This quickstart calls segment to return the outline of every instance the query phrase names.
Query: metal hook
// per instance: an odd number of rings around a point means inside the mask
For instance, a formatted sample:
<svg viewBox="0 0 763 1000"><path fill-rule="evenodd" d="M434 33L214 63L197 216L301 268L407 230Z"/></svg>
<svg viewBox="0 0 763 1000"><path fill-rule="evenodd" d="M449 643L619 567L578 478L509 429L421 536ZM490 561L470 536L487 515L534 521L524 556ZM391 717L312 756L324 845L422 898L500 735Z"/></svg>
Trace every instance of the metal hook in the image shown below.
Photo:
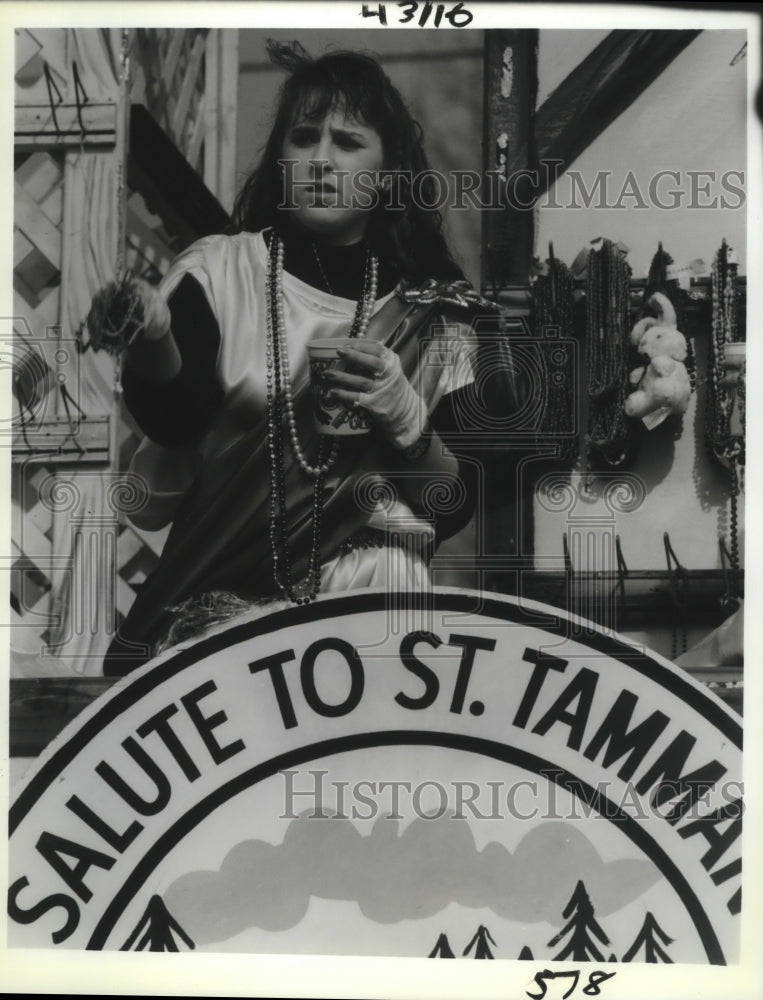
<svg viewBox="0 0 763 1000"><path fill-rule="evenodd" d="M72 67L77 117L81 133L80 138L83 142L87 134L87 129L82 118L82 108L89 102L89 98L80 79L77 62L73 60Z"/></svg>
<svg viewBox="0 0 763 1000"><path fill-rule="evenodd" d="M670 587L674 602L677 606L686 603L686 597L688 586L688 577L687 572L678 559L673 549L668 532L664 532L663 537L668 571L670 574ZM683 593L679 599L678 584L679 580L683 585Z"/></svg>
<svg viewBox="0 0 763 1000"><path fill-rule="evenodd" d="M688 604L688 575L686 569L682 566L675 553L671 544L668 532L664 532L663 538L666 556L672 602L676 612L676 620L673 626L672 653L672 660L678 655L678 638L680 629L682 653L686 651L687 645L686 609Z"/></svg>
<svg viewBox="0 0 763 1000"><path fill-rule="evenodd" d="M53 96L53 89L55 89L58 99L58 105L63 104L63 97L53 77L48 63L44 60L43 64L50 109L57 137L62 134L57 118Z"/></svg>
<svg viewBox="0 0 763 1000"><path fill-rule="evenodd" d="M723 536L719 535L718 540L720 558L721 564L722 576L724 584L724 589L728 590L728 568L731 562L731 558Z"/></svg>
<svg viewBox="0 0 763 1000"><path fill-rule="evenodd" d="M626 611L627 603L625 585L625 579L628 575L628 569L622 552L620 535L615 535L615 543L618 583L618 587L623 611Z"/></svg>
<svg viewBox="0 0 763 1000"><path fill-rule="evenodd" d="M746 40L742 47L734 56L729 64L731 66L736 65L740 60L746 56L747 48L747 44Z"/></svg>
<svg viewBox="0 0 763 1000"><path fill-rule="evenodd" d="M676 573L683 573L686 572L677 557L673 549L668 532L666 531L663 535L664 544L668 570ZM675 564L675 572L673 568L673 564Z"/></svg>
<svg viewBox="0 0 763 1000"><path fill-rule="evenodd" d="M568 538L566 531L562 537L565 572L569 575L574 575L569 549Z"/></svg>
<svg viewBox="0 0 763 1000"><path fill-rule="evenodd" d="M569 547L567 532L564 532L562 536L564 562L566 582L566 611L571 612L575 603L573 593L575 581L575 572L572 564Z"/></svg>
<svg viewBox="0 0 763 1000"><path fill-rule="evenodd" d="M739 601L736 595L736 572L737 568L727 547L724 537L720 535L718 539L723 583L723 593L720 599L720 605L722 610L732 613L738 609Z"/></svg>
<svg viewBox="0 0 763 1000"><path fill-rule="evenodd" d="M86 454L86 449L83 448L78 440L74 422L69 405L69 400L73 403L82 416L86 418L85 413L69 393L65 385L61 384L59 388L67 419L69 432L64 439L63 443L70 438L80 456Z"/></svg>

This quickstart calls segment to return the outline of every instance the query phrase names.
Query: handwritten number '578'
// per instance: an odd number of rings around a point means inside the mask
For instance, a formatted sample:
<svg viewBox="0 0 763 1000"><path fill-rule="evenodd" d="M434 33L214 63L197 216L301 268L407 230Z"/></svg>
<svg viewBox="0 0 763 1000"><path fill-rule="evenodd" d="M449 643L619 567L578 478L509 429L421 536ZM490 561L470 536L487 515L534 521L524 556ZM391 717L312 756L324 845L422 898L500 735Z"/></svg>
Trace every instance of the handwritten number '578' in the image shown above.
<svg viewBox="0 0 763 1000"><path fill-rule="evenodd" d="M452 27L460 28L468 26L473 21L473 15L460 2L447 9L445 4L440 3L435 4L430 0L424 3L410 2L396 3L397 8L402 12L398 20L400 24L411 23L418 13L417 26L422 27L428 25L439 28L444 18ZM377 4L373 10L370 4L363 4L361 15L364 18L378 17L381 25L387 26L387 4Z"/></svg>
<svg viewBox="0 0 763 1000"><path fill-rule="evenodd" d="M550 970L544 970L535 974L534 981L540 989L538 993L526 991L526 995L533 1000L542 1000L546 997L547 989L546 980L561 978L569 978L573 980L571 987L563 994L561 1000L565 1000L572 995L578 985L580 970L554 972ZM599 984L615 976L615 972L608 973L596 970L590 973L588 984L582 990L583 994L589 996L598 996L601 992Z"/></svg>

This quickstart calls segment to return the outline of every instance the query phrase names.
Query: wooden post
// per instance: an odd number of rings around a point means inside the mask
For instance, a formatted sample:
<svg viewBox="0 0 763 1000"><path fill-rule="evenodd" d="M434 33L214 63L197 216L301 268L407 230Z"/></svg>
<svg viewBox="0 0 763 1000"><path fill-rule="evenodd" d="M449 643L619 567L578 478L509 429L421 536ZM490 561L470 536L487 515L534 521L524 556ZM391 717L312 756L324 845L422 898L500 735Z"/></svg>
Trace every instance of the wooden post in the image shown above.
<svg viewBox="0 0 763 1000"><path fill-rule="evenodd" d="M204 115L205 119L204 140L204 181L225 209L230 212L234 202L236 183L235 172L238 69L238 32L234 29L214 29L207 38Z"/></svg>
<svg viewBox="0 0 763 1000"><path fill-rule="evenodd" d="M515 204L484 213L482 268L482 285L486 294L499 290L501 285L527 282L534 249L534 187L516 172L535 169L533 129L537 89L538 30L501 30L485 32L485 84L484 167L499 183L487 190L504 190Z"/></svg>
<svg viewBox="0 0 763 1000"><path fill-rule="evenodd" d="M482 287L487 296L496 296L510 285L527 285L534 248L534 185L518 179L517 170L532 170L535 165L533 128L537 91L538 30L490 30L485 33L484 80L484 143L483 152L486 187L492 203L501 194L502 208L483 212ZM531 557L533 546L532 504L532 467L534 444L519 434L510 458L505 452L502 461L487 455L485 479L486 503L489 514L486 524L485 540L489 554L520 563ZM515 589L518 583L511 573L504 577L500 573L491 575L490 585L497 589ZM525 209L509 203L512 199L529 205Z"/></svg>

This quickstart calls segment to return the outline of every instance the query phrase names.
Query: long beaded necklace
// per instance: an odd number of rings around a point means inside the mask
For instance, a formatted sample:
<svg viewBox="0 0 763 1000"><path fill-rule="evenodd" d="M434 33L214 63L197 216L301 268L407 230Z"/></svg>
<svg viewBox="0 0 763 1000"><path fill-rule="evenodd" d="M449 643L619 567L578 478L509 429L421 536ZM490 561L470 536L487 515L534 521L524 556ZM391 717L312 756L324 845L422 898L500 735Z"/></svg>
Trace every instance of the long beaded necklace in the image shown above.
<svg viewBox="0 0 763 1000"><path fill-rule="evenodd" d="M590 250L588 257L586 300L586 345L589 405L587 437L590 456L601 457L609 466L619 466L628 456L628 428L623 407L627 389L627 356L630 326L630 284L631 270L622 251L609 240L604 240L600 251Z"/></svg>
<svg viewBox="0 0 763 1000"><path fill-rule="evenodd" d="M284 243L278 233L273 233L270 244L266 288L267 309L266 366L267 421L271 476L270 509L270 533L274 580L278 588L292 603L305 604L313 601L320 591L320 539L326 475L335 463L339 449L339 440L335 439L329 449L325 435L321 437L315 466L308 462L301 446L296 423L284 317L283 295ZM298 465L304 473L314 479L312 540L306 577L300 594L292 583L288 534L284 453L284 420L288 426L290 444ZM376 299L378 284L378 259L367 250L363 288L348 336L352 338L362 337L366 333Z"/></svg>
<svg viewBox="0 0 763 1000"><path fill-rule="evenodd" d="M329 293L333 295L334 294L334 290L330 283L322 265L322 264L318 250L314 242L311 245L316 263L322 279Z"/></svg>
<svg viewBox="0 0 763 1000"><path fill-rule="evenodd" d="M718 459L728 462L740 458L743 443L739 437L731 434L730 421L735 396L721 384L724 374L725 344L740 341L737 319L738 313L737 264L730 254L730 249L724 239L714 259L712 269L712 332L708 362L708 397L706 435L710 448Z"/></svg>
<svg viewBox="0 0 763 1000"><path fill-rule="evenodd" d="M731 418L734 402L734 391L720 384L725 374L724 362L726 344L739 342L742 338L738 323L737 263L725 239L714 258L712 269L712 331L708 361L707 389L706 438L711 451L718 460L728 466L730 479L730 500L729 523L731 574L728 590L721 602L731 607L737 603L737 572L739 568L738 520L738 496L742 486L742 475L745 459L743 437L731 433Z"/></svg>
<svg viewBox="0 0 763 1000"><path fill-rule="evenodd" d="M575 388L574 356L570 343L574 335L573 304L573 277L567 266L554 255L551 243L546 273L536 276L533 292L534 335L541 340L550 369L546 387L546 401L539 431L538 444L554 444L556 453L555 461L565 467L572 465L578 457L578 440L569 433L574 424ZM547 339L550 330L555 327L561 340Z"/></svg>

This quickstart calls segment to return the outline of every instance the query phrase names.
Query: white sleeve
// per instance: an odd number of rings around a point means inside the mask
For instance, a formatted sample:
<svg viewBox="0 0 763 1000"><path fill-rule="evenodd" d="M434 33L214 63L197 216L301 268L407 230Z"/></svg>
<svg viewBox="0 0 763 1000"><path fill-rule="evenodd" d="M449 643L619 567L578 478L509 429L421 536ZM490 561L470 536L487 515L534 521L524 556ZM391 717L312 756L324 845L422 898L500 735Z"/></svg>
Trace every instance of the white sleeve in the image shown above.
<svg viewBox="0 0 763 1000"><path fill-rule="evenodd" d="M184 277L190 274L198 281L218 322L219 316L216 306L210 257L216 257L225 252L225 237L214 235L197 240L178 255L173 261L159 285L160 291L167 300Z"/></svg>

